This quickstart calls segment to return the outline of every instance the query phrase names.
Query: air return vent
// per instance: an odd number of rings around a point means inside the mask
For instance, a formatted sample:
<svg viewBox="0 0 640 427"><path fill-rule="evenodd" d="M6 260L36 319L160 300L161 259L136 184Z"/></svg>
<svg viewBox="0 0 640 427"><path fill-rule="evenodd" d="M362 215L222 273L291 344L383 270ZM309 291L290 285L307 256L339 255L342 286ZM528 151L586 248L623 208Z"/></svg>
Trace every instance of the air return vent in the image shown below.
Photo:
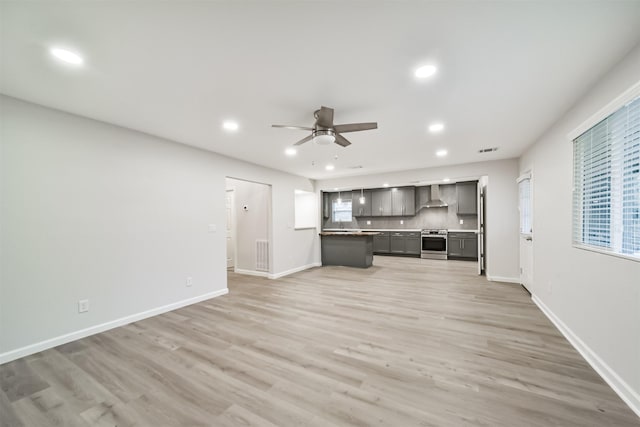
<svg viewBox="0 0 640 427"><path fill-rule="evenodd" d="M479 150L478 152L481 153L485 153L494 152L498 150L498 147L492 147L490 148L484 148Z"/></svg>
<svg viewBox="0 0 640 427"><path fill-rule="evenodd" d="M267 240L256 240L256 267L255 267L257 271L269 271L269 244Z"/></svg>

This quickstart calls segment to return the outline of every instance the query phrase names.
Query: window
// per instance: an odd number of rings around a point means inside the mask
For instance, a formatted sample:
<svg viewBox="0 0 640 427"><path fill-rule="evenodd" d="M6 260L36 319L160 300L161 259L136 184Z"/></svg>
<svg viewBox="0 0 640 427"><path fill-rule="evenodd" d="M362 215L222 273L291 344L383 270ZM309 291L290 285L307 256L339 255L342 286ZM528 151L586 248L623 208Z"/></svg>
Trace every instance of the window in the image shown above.
<svg viewBox="0 0 640 427"><path fill-rule="evenodd" d="M531 197L531 177L529 173L518 178L519 194L520 227L520 234L532 234L532 220Z"/></svg>
<svg viewBox="0 0 640 427"><path fill-rule="evenodd" d="M636 98L601 121L573 140L574 166L573 223L573 244L604 250L613 253L640 259L640 98Z"/></svg>
<svg viewBox="0 0 640 427"><path fill-rule="evenodd" d="M332 217L333 222L352 222L352 200L339 199L333 201L333 219Z"/></svg>

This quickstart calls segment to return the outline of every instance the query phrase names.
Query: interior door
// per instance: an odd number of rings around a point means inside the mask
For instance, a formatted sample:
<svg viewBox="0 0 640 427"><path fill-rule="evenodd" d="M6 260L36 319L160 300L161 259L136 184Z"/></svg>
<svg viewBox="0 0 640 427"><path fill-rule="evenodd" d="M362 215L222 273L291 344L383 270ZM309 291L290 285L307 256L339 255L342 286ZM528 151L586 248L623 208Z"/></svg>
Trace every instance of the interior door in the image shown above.
<svg viewBox="0 0 640 427"><path fill-rule="evenodd" d="M529 172L518 178L519 198L520 226L520 283L531 293L533 293L533 267L534 263L533 252L533 227L532 223L533 191L533 182L531 173Z"/></svg>
<svg viewBox="0 0 640 427"><path fill-rule="evenodd" d="M235 265L235 252L234 229L235 218L234 217L234 190L226 190L226 242L227 264L227 268L233 268Z"/></svg>

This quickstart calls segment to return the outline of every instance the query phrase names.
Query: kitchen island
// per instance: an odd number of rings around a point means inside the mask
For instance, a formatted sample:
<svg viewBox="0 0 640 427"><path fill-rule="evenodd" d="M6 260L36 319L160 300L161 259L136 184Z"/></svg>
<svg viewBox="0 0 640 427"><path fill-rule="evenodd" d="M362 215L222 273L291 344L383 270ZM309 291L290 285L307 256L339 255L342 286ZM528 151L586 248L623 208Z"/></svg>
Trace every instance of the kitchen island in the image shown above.
<svg viewBox="0 0 640 427"><path fill-rule="evenodd" d="M334 265L367 268L372 265L373 257L373 236L380 234L377 232L359 231L335 232L324 231L320 233L321 239L321 245L322 265Z"/></svg>

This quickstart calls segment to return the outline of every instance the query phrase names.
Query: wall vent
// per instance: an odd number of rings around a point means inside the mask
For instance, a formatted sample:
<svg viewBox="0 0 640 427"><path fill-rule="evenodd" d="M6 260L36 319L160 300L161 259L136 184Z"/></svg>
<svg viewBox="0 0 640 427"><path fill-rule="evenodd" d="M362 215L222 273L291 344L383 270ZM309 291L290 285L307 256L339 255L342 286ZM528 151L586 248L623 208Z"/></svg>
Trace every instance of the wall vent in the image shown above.
<svg viewBox="0 0 640 427"><path fill-rule="evenodd" d="M269 244L268 240L256 240L256 267L255 267L257 271L264 271L269 272Z"/></svg>
<svg viewBox="0 0 640 427"><path fill-rule="evenodd" d="M479 150L478 152L481 153L485 153L494 152L498 150L498 147L492 147L490 148L484 148Z"/></svg>

